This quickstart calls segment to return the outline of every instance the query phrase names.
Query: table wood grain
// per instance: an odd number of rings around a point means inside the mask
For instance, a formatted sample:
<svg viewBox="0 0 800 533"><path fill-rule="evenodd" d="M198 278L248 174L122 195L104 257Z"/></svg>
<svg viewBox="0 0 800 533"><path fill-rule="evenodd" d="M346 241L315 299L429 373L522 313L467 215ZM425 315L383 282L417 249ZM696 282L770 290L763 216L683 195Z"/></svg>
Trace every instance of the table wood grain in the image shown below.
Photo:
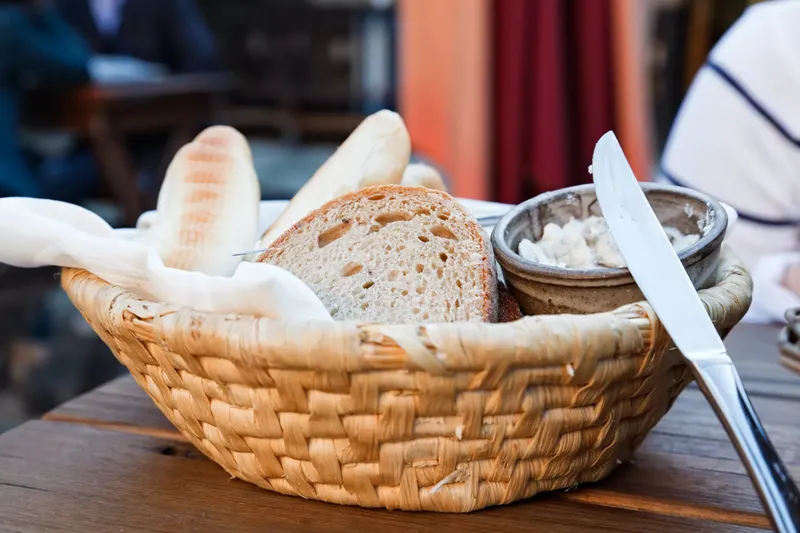
<svg viewBox="0 0 800 533"><path fill-rule="evenodd" d="M684 391L664 419L653 430L629 464L623 464L605 480L569 491L544 494L523 502L462 515L373 510L339 506L274 494L230 477L186 442L128 376L61 406L38 421L30 422L0 436L0 531L327 531L458 531L544 531L551 532L616 531L758 531L769 527L756 493L722 427L696 386ZM777 328L739 326L726 341L760 416L793 476L800 477L800 377L779 366L776 345Z"/></svg>

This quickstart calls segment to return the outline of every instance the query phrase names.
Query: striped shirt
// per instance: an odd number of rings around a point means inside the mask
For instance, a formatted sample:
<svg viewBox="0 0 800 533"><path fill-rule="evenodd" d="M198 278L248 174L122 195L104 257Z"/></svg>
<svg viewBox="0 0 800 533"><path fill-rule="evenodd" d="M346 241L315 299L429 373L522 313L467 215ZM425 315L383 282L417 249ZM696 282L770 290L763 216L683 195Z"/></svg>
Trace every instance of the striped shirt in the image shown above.
<svg viewBox="0 0 800 533"><path fill-rule="evenodd" d="M753 276L755 285L753 306L747 318L752 321L780 321L788 307L800 306L800 298L781 286L781 281L787 265L800 261L800 84L800 0L773 0L749 7L712 50L705 65L696 76L676 117L662 157L660 179L702 191L732 206L739 213L739 219L728 235L727 242L743 260Z"/></svg>

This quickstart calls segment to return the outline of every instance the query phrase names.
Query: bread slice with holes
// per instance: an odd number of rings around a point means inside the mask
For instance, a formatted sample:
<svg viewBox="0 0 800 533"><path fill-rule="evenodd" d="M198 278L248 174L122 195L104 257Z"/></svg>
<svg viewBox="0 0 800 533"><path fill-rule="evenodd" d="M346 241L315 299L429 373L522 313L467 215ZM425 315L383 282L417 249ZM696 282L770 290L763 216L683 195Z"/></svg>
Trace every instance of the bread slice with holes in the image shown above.
<svg viewBox="0 0 800 533"><path fill-rule="evenodd" d="M446 193L422 187L387 185L364 189L333 200L302 219L278 238L258 259L290 271L311 287L336 320L400 323L421 323L467 321L496 322L498 314L498 286L495 262L490 244L478 223L456 200Z"/></svg>

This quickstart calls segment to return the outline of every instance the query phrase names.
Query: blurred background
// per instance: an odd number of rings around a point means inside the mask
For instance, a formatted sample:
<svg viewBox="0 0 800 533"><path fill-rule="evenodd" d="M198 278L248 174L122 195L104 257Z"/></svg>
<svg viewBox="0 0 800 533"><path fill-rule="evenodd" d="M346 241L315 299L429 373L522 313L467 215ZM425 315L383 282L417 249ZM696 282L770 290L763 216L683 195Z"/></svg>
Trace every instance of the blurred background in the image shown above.
<svg viewBox="0 0 800 533"><path fill-rule="evenodd" d="M83 204L117 226L133 225L141 212L153 208L163 173L176 150L209 124L220 123L238 127L250 140L264 199L289 199L366 115L384 107L401 112L411 133L415 158L438 167L456 196L517 203L540 192L589 181L587 169L595 141L607 130L615 129L639 179L650 179L683 96L712 46L753 0L260 0L55 0L44 2L0 0L0 195L46 197ZM60 292L56 269L23 270L0 265L0 431L33 417L125 371Z"/></svg>

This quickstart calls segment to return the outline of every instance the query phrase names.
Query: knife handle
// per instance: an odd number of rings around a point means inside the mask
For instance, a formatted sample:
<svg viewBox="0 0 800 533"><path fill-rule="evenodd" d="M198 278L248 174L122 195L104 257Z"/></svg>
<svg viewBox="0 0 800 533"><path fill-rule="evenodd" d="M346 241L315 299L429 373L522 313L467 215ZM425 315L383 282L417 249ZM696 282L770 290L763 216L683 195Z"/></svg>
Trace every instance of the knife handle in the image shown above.
<svg viewBox="0 0 800 533"><path fill-rule="evenodd" d="M734 444L744 464L747 469L775 530L781 533L796 532L800 529L800 493L766 433L751 403L734 366L727 354L719 354L725 357L709 358L697 357L697 363L686 361L691 366L699 386L711 404Z"/></svg>

